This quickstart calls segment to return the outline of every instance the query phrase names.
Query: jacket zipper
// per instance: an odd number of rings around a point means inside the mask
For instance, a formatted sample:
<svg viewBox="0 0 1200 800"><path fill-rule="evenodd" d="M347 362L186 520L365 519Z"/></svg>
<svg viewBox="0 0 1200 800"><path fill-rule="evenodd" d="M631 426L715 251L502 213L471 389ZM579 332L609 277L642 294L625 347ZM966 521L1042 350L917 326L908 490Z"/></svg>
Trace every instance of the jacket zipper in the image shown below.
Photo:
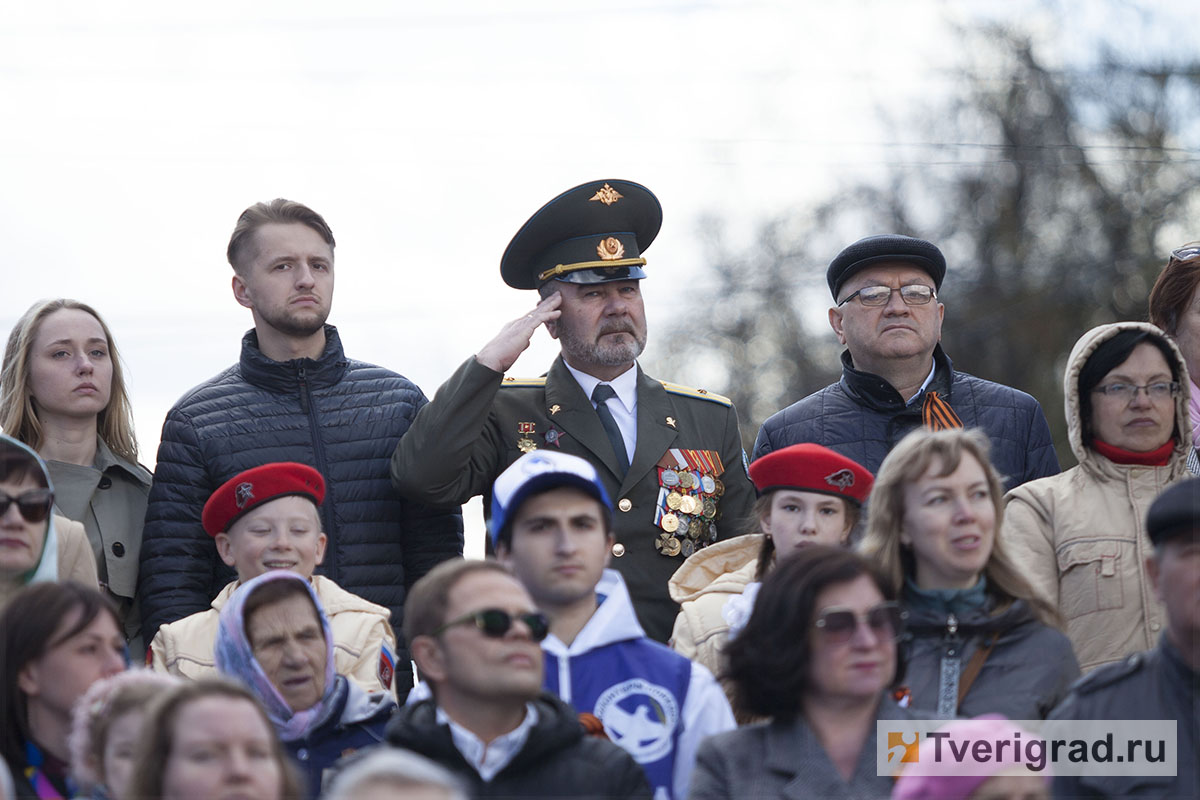
<svg viewBox="0 0 1200 800"><path fill-rule="evenodd" d="M333 510L334 501L329 496L327 466L319 422L307 378L306 368L302 364L296 368L299 387L299 398L301 410L308 416L311 436L316 463L314 467L326 478L327 492L326 502L322 503L320 510L324 529L334 556L325 560L325 575L334 582L339 582L337 552L336 548L337 538Z"/></svg>

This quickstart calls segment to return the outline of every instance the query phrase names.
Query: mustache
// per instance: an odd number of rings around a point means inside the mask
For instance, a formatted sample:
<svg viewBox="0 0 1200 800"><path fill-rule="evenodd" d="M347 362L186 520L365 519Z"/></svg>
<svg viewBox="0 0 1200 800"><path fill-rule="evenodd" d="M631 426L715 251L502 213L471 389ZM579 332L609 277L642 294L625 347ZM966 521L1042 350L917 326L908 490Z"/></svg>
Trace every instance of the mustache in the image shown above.
<svg viewBox="0 0 1200 800"><path fill-rule="evenodd" d="M611 323L604 326L598 332L598 336L615 333L628 333L636 336L636 332L633 326L626 322L624 323Z"/></svg>

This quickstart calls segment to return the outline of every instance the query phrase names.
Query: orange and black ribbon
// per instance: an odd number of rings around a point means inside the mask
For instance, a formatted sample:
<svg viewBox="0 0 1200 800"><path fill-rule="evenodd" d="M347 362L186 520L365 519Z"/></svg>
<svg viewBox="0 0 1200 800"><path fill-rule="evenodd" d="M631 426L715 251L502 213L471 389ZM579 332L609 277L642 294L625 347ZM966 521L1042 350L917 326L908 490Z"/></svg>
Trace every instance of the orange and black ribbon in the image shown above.
<svg viewBox="0 0 1200 800"><path fill-rule="evenodd" d="M964 424L953 409L946 401L942 400L936 391L929 391L925 396L922 411L922 420L925 427L935 431L959 428L963 428Z"/></svg>

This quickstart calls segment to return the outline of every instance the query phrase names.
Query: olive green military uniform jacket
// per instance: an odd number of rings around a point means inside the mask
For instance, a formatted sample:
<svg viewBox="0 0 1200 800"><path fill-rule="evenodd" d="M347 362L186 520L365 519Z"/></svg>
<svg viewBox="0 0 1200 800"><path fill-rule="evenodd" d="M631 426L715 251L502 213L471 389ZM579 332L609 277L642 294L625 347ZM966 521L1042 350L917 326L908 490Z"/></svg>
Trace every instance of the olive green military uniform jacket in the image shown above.
<svg viewBox="0 0 1200 800"><path fill-rule="evenodd" d="M552 448L584 458L594 464L615 506L613 527L616 539L612 564L624 577L640 621L650 637L666 642L679 609L669 596L666 584L685 556L715 536L729 536L744 529L756 495L747 475L736 412L729 400L718 395L654 380L637 368L637 441L628 472L622 480L614 451L592 404L559 356L545 377L533 379L507 378L470 358L441 386L432 401L422 408L392 457L391 476L400 492L413 500L437 504L461 504L477 494L490 498L491 485L499 474L527 451ZM719 480L717 492L703 493L700 487L676 492L714 503L716 516L685 515L664 505L671 487L664 487L660 465L681 458L700 464L693 472ZM663 522L669 511L676 522L685 516L700 535L672 536L673 521Z"/></svg>

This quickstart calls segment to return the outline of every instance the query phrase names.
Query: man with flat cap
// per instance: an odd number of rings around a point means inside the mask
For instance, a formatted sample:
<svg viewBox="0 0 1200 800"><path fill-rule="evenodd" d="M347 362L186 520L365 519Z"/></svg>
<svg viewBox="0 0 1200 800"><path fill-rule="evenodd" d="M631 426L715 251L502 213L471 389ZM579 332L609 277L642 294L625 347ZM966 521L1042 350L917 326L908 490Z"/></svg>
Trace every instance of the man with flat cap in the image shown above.
<svg viewBox="0 0 1200 800"><path fill-rule="evenodd" d="M761 427L754 448L754 458L796 443L815 442L843 454L875 473L891 448L907 433L920 425L931 428L980 427L992 442L992 459L1009 489L1026 481L1059 473L1048 424L1039 403L1027 393L955 370L940 344L944 307L937 298L947 267L941 251L927 240L892 234L866 237L845 248L829 265L826 278L836 304L828 310L831 326L843 346L841 380L772 415Z"/></svg>
<svg viewBox="0 0 1200 800"><path fill-rule="evenodd" d="M667 591L667 582L684 557L723 536L738 532L750 515L755 493L746 473L736 411L724 396L648 378L636 363L646 344L646 322L639 281L646 277L644 253L659 231L662 211L656 197L642 185L612 179L580 185L544 205L516 234L501 259L501 274L508 286L539 290L542 299L530 313L505 325L499 334L460 367L419 413L393 455L390 474L399 492L414 500L460 503L489 491L498 475L525 453L542 448L583 457L595 465L615 506L613 565L624 576L640 622L651 637L666 642L678 610ZM560 344L561 353L544 377L525 379L504 376L542 324Z"/></svg>
<svg viewBox="0 0 1200 800"><path fill-rule="evenodd" d="M1147 513L1146 530L1154 549L1144 565L1156 595L1166 608L1167 626L1155 649L1130 655L1124 661L1099 667L1078 681L1048 719L1052 720L1170 720L1176 722L1176 774L1155 776L1059 775L1054 780L1055 797L1200 797L1200 645L1200 479L1193 478L1172 485L1157 497Z"/></svg>

